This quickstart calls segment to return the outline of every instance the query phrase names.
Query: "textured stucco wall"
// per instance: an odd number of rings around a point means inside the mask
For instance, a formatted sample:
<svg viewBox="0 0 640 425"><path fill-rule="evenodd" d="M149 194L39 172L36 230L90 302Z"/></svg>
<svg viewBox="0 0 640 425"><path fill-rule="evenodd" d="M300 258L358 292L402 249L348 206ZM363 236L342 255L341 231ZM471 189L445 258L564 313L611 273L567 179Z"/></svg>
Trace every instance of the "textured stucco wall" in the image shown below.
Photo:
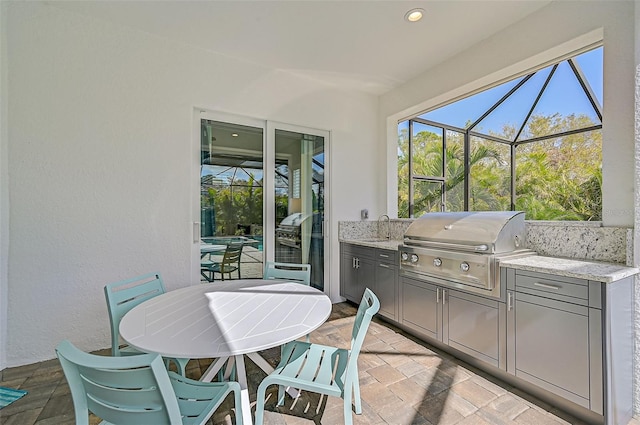
<svg viewBox="0 0 640 425"><path fill-rule="evenodd" d="M8 162L7 153L8 147L7 124L7 70L6 15L7 7L6 2L0 2L0 371L6 367L6 350L1 348L6 346L7 330L8 284L8 274L7 267L8 263L9 229Z"/></svg>
<svg viewBox="0 0 640 425"><path fill-rule="evenodd" d="M376 125L378 97L327 85L242 60L219 55L146 33L59 9L54 2L0 2L8 4L8 114L10 191L9 302L0 321L8 327L7 339L0 348L7 353L7 368L53 358L55 344L68 337L84 351L109 347L109 327L103 292L104 284L148 272L161 272L168 290L199 283L198 246L193 243L192 222L199 221L199 210L191 207L198 198L199 160L195 108L293 124L331 131L330 182L329 236L337 234L337 219L348 219L378 197L376 187L367 184L377 177ZM338 295L338 241L332 238L335 269L328 278L327 290ZM357 154L358 168L352 165Z"/></svg>
<svg viewBox="0 0 640 425"><path fill-rule="evenodd" d="M640 130L640 53L636 53L635 108L635 191L634 195L635 207L635 219L633 253L633 263L636 267L640 266L640 171ZM635 337L634 388L634 412L636 416L640 414L640 276L636 276L635 283ZM640 6L636 3L636 17L640 19ZM640 40L640 28L637 28L638 37L635 39ZM640 41L636 42L640 47ZM635 22L640 22L637 18Z"/></svg>

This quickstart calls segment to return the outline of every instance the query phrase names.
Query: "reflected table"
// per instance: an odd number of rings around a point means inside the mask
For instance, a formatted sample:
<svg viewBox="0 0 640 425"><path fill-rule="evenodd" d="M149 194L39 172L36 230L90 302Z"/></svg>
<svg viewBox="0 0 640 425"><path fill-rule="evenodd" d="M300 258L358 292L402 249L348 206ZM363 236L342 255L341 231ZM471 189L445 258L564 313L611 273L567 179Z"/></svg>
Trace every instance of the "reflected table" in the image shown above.
<svg viewBox="0 0 640 425"><path fill-rule="evenodd" d="M244 359L245 354L268 374L273 371L271 365L259 355L258 351L278 346L306 335L320 326L327 320L331 311L331 301L324 293L314 288L298 283L274 280L246 279L212 284L202 284L168 292L143 302L125 314L120 324L120 334L127 343L144 352L155 352L167 357L184 358L216 358L200 380L210 381L228 361L235 362L237 375L241 388L241 413L245 424L252 424L251 412Z"/></svg>
<svg viewBox="0 0 640 425"><path fill-rule="evenodd" d="M201 243L200 246L201 258L202 258L207 254L223 254L226 249L226 245L220 244L215 244Z"/></svg>

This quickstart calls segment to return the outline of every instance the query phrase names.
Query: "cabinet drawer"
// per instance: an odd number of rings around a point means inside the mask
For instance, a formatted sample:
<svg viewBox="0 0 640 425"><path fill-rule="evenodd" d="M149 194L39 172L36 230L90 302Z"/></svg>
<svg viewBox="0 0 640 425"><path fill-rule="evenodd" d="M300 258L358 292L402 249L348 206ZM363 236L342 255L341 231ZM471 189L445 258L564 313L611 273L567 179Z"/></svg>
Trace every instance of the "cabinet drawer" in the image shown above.
<svg viewBox="0 0 640 425"><path fill-rule="evenodd" d="M397 264L398 262L397 257L398 259L398 252L396 251L384 249L377 249L376 252L376 259L377 261L382 263Z"/></svg>
<svg viewBox="0 0 640 425"><path fill-rule="evenodd" d="M343 244L343 253L354 257L363 258L369 258L373 259L375 255L375 248L361 246L349 244Z"/></svg>
<svg viewBox="0 0 640 425"><path fill-rule="evenodd" d="M546 297L564 300L568 297L588 301L589 297L589 292L588 281L578 279L560 278L542 274L519 272L516 275L516 291L521 291L534 293Z"/></svg>

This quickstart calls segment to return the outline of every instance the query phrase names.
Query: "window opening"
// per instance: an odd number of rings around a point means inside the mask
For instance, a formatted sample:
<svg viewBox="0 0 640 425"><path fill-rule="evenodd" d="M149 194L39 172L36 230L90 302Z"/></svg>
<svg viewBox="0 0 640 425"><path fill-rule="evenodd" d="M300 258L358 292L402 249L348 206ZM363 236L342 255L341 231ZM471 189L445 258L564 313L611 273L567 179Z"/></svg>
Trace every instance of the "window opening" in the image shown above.
<svg viewBox="0 0 640 425"><path fill-rule="evenodd" d="M561 220L601 220L602 208L601 184L602 144L602 46L592 50L399 123L398 128L398 208L400 217L415 217L431 211L525 210L528 219Z"/></svg>

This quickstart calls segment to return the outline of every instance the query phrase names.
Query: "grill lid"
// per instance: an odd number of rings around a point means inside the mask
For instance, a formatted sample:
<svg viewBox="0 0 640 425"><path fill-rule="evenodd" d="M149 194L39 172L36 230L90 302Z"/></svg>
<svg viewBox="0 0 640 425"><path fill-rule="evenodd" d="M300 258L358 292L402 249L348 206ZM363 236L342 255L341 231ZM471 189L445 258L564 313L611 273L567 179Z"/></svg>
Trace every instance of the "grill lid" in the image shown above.
<svg viewBox="0 0 640 425"><path fill-rule="evenodd" d="M284 226L299 227L302 223L304 219L302 213L294 213L286 217L281 221L280 226Z"/></svg>
<svg viewBox="0 0 640 425"><path fill-rule="evenodd" d="M427 213L414 221L407 229L404 236L404 244L411 245L484 253L504 253L526 248L524 212L514 211L485 211L483 212L455 212Z"/></svg>

